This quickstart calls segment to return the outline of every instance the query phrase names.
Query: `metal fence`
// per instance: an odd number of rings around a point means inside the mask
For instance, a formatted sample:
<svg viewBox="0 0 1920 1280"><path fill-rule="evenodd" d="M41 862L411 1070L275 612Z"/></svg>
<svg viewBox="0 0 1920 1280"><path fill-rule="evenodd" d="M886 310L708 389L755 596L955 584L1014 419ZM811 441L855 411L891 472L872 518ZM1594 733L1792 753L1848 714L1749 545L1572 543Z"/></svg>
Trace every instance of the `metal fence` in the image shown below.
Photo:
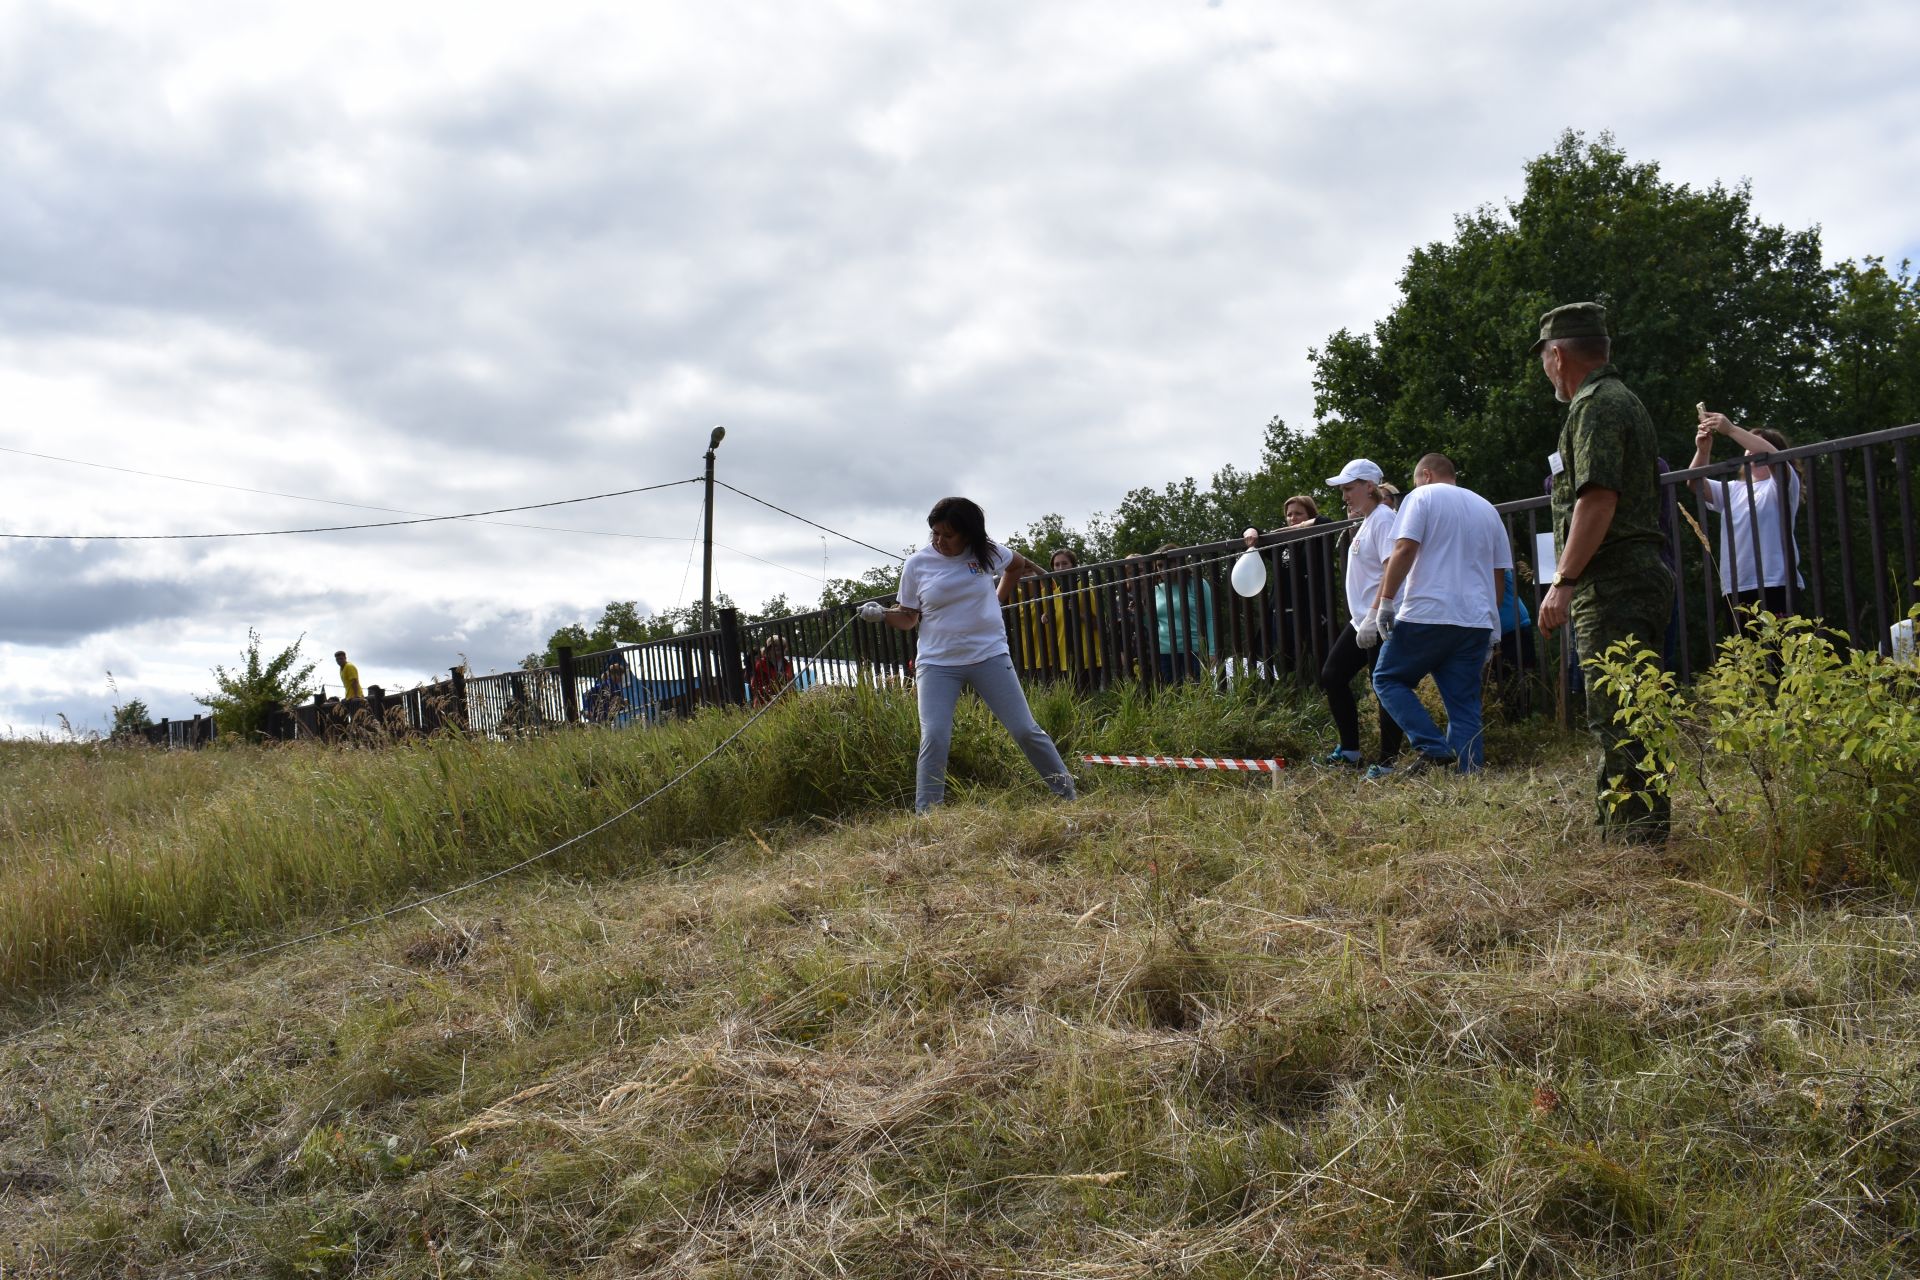
<svg viewBox="0 0 1920 1280"><path fill-rule="evenodd" d="M1817 619L1843 645L1893 653L1916 595L1917 559L1911 457L1920 433L1917 424L1662 475L1664 549L1680 585L1661 650L1683 681L1705 666L1748 600ZM1263 535L1256 546L1267 570L1267 587L1250 599L1232 590L1229 570L1245 546L1229 539L1023 578L1005 612L1011 657L1024 678L1100 689L1134 681L1152 687L1218 675L1313 683L1346 617L1343 556L1357 521L1320 521ZM452 729L509 737L567 723L638 728L713 706L748 704L790 681L799 686L910 679L916 647L914 633L849 622L853 604L773 620L742 621L735 610L721 610L718 628L579 655L563 649L555 665L483 676L452 670L449 679L390 696L375 686L363 702L316 701L271 716L264 737L379 738ZM1547 584L1539 537L1552 534L1548 497L1539 496L1496 505L1513 546L1520 613L1536 618ZM1560 713L1578 676L1565 634L1544 645L1527 625L1507 637L1517 677L1557 669ZM200 745L212 737L207 730L155 727L174 745ZM775 637L785 640L785 661L768 649Z"/></svg>

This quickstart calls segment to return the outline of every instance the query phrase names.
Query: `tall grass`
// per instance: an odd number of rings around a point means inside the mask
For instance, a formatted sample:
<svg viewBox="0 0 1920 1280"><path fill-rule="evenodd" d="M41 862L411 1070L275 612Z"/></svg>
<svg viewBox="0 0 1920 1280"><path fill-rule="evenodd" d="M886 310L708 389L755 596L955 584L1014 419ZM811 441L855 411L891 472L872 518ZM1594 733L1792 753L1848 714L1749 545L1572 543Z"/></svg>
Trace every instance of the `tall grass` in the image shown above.
<svg viewBox="0 0 1920 1280"><path fill-rule="evenodd" d="M297 919L328 923L513 864L608 819L706 755L742 726L743 713L713 713L646 732L584 730L507 743L446 735L381 751L246 745L183 754L103 745L0 744L0 992L18 995L55 985L137 946L218 946ZM649 865L680 850L765 823L822 820L910 803L918 730L911 695L895 688L822 689L777 706L685 780L629 817L551 860L551 867L580 874ZM1220 691L1192 686L1147 697L1132 689L1088 702L1059 687L1035 694L1036 711L1069 756L1079 751L1293 752L1310 717L1296 698L1254 684ZM964 701L957 722L950 771L956 788L1038 786L1010 741L974 699Z"/></svg>

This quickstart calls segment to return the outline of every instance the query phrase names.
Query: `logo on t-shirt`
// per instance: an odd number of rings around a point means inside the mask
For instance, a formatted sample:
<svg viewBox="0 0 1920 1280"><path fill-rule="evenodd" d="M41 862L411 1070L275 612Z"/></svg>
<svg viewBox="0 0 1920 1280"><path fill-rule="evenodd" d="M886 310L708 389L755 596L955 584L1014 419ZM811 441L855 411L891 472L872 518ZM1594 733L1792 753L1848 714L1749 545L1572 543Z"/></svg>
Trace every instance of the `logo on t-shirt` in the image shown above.
<svg viewBox="0 0 1920 1280"><path fill-rule="evenodd" d="M983 571L981 566L977 560L967 562L967 567L968 571L971 576L979 576Z"/></svg>

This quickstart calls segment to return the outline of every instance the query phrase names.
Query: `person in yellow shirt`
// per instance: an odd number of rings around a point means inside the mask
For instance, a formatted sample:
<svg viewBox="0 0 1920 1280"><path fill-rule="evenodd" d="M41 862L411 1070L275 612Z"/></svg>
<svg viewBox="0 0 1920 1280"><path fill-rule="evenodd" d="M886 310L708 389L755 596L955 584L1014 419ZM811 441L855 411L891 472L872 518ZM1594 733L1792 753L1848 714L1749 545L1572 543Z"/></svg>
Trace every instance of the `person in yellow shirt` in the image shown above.
<svg viewBox="0 0 1920 1280"><path fill-rule="evenodd" d="M1032 584L1019 610L1025 660L1034 673L1073 678L1083 689L1092 687L1102 660L1097 604L1083 584L1069 584L1054 580ZM1068 548L1054 550L1049 565L1054 574L1078 567L1078 557Z"/></svg>
<svg viewBox="0 0 1920 1280"><path fill-rule="evenodd" d="M334 657L339 668L343 687L343 701L357 701L364 700L364 695L359 674L355 665L348 661L346 653L344 650L335 652Z"/></svg>

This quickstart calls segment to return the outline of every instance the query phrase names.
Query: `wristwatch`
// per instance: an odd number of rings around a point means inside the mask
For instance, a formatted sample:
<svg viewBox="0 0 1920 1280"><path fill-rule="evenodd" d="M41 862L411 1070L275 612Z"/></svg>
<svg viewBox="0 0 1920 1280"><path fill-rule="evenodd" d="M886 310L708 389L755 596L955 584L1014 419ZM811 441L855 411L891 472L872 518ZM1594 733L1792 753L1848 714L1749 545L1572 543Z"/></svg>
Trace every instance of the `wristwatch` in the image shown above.
<svg viewBox="0 0 1920 1280"><path fill-rule="evenodd" d="M1552 585L1557 587L1561 586L1570 587L1577 585L1580 579L1579 574L1571 575L1564 573L1557 573Z"/></svg>

